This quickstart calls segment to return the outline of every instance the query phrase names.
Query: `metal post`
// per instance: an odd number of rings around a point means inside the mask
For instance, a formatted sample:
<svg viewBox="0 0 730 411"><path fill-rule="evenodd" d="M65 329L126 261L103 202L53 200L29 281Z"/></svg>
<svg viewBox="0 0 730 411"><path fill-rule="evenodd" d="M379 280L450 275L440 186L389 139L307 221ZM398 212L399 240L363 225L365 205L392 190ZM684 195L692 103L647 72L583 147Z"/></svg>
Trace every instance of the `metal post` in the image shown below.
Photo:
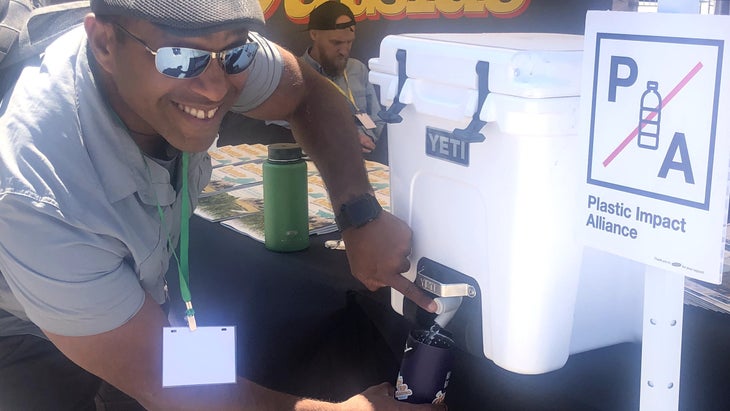
<svg viewBox="0 0 730 411"><path fill-rule="evenodd" d="M685 279L683 275L666 271L650 266L646 266L645 277L641 372L640 411L664 411L677 410L679 401L679 388L684 300L684 287Z"/></svg>

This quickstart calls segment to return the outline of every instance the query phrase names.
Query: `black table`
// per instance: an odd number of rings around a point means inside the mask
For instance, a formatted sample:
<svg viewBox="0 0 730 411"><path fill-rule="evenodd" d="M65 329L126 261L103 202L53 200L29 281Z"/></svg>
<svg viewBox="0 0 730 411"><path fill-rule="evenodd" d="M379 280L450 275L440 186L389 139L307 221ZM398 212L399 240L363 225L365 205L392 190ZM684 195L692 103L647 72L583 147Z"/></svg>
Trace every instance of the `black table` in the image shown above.
<svg viewBox="0 0 730 411"><path fill-rule="evenodd" d="M191 288L199 325L237 325L238 373L266 386L300 395L341 400L382 381L395 382L406 334L414 326L391 309L389 291L369 292L350 275L345 252L323 248L323 242L338 235L314 236L309 250L293 253L276 253L266 250L262 244L217 224L194 217L191 221ZM450 411L494 410L637 410L639 406L641 355L641 344L620 344L570 356L566 366L556 371L536 376L520 375L501 369L485 358L477 357L458 349L447 396ZM684 318L680 402L680 410L730 410L730 316L686 305Z"/></svg>

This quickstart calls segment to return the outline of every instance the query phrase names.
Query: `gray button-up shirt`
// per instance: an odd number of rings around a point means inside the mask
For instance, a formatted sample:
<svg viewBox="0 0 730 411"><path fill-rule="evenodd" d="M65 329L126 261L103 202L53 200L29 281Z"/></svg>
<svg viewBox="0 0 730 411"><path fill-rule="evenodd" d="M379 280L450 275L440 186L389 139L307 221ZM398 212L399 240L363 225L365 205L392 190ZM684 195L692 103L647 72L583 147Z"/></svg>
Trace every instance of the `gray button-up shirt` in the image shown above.
<svg viewBox="0 0 730 411"><path fill-rule="evenodd" d="M97 334L116 328L128 321L141 307L147 291L158 303L164 302L164 275L167 271L173 247L177 245L180 230L181 200L188 195L194 208L199 193L210 179L211 167L207 153L191 153L189 165L189 193L180 193L180 172L176 173L177 159L168 164L144 156L98 90L89 67L86 37L82 27L61 37L48 48L40 66L27 67L0 108L0 336L27 333L41 334L28 320L41 328L57 334L76 336ZM272 45L258 37L263 44L247 83L251 86L235 107L241 111L252 109L271 95L281 76L281 57ZM163 211L164 218L159 218L158 207Z"/></svg>

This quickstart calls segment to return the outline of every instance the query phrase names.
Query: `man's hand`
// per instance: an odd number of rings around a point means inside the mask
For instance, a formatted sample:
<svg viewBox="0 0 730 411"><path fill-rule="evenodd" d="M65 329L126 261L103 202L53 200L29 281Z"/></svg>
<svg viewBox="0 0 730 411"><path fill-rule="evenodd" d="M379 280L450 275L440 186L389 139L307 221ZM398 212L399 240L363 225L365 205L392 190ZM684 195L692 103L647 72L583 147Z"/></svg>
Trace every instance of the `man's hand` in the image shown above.
<svg viewBox="0 0 730 411"><path fill-rule="evenodd" d="M369 153L373 151L375 149L376 145L372 138L365 134L361 132L358 133L359 136L359 140L361 147L363 153Z"/></svg>
<svg viewBox="0 0 730 411"><path fill-rule="evenodd" d="M344 230L342 234L346 245L347 256L352 274L366 286L369 290L374 291L384 286L390 286L402 293L407 298L413 301L422 308L430 312L435 312L437 307L435 302L430 298L412 282L400 275L411 267L408 258L411 251L411 245L412 233L409 227L402 221L386 211L382 211L378 218L359 228L349 228Z"/></svg>
<svg viewBox="0 0 730 411"><path fill-rule="evenodd" d="M378 385L370 387L362 393L352 397L345 402L341 404L346 410L370 411L381 410L406 411L446 411L448 407L444 404L435 405L431 404L411 404L399 401L394 399L394 389L392 385L388 383L383 383Z"/></svg>

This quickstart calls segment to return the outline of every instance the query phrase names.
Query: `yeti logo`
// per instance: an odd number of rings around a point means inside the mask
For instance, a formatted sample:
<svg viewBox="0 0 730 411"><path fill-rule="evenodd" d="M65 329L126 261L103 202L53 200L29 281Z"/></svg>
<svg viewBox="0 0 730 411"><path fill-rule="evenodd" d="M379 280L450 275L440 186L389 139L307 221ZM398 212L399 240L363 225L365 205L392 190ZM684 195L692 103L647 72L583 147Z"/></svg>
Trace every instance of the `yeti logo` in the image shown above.
<svg viewBox="0 0 730 411"><path fill-rule="evenodd" d="M469 165L469 142L454 138L451 132L428 127L426 129L426 155L438 158L451 162L467 166Z"/></svg>

